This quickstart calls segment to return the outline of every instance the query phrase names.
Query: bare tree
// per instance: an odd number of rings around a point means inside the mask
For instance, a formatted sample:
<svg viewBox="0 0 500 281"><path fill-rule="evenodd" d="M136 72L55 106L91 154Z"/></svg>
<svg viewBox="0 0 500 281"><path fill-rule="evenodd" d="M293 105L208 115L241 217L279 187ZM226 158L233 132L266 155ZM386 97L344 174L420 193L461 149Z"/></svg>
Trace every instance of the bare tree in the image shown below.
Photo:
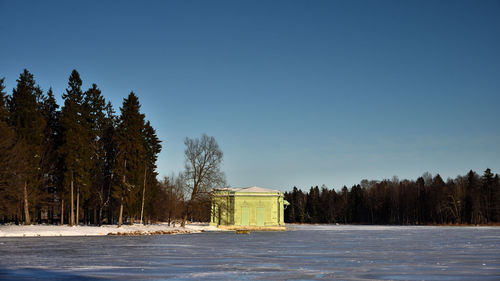
<svg viewBox="0 0 500 281"><path fill-rule="evenodd" d="M222 162L223 154L214 138L204 134L199 138L192 139L186 138L184 142L186 146L185 155L185 162L184 183L189 199L186 205L183 220L181 226L185 226L187 219L193 208L193 203L197 200L200 195L209 193L214 186L225 186L225 174L219 169Z"/></svg>
<svg viewBox="0 0 500 281"><path fill-rule="evenodd" d="M160 184L164 196L160 205L156 207L159 208L163 218L167 220L169 227L172 221L175 227L175 221L177 217L181 217L184 210L183 206L184 198L184 189L183 176L181 172L177 177L172 172L172 175L168 177L164 177Z"/></svg>

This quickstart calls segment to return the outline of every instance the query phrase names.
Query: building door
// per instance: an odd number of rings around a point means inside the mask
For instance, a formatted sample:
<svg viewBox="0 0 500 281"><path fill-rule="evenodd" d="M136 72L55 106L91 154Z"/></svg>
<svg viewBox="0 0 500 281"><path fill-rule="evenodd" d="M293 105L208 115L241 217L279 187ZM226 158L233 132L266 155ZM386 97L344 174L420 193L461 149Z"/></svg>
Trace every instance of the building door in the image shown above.
<svg viewBox="0 0 500 281"><path fill-rule="evenodd" d="M250 225L249 224L249 218L250 212L248 207L242 207L241 216L241 225L246 226Z"/></svg>
<svg viewBox="0 0 500 281"><path fill-rule="evenodd" d="M264 211L264 207L257 207L256 210L256 225L259 226L264 226L264 216L265 212Z"/></svg>

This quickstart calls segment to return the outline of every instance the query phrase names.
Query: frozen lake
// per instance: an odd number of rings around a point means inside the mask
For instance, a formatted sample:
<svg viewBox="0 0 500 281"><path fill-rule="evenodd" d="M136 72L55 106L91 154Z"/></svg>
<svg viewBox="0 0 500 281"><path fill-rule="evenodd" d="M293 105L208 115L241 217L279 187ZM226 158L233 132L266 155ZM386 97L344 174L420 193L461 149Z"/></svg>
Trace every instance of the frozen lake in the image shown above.
<svg viewBox="0 0 500 281"><path fill-rule="evenodd" d="M500 280L500 227L441 227L373 226L291 226L296 230L284 232L254 232L248 235L238 235L231 232L215 232L181 235L124 237L120 236L75 237L0 238L0 280L31 280L38 278L57 280L87 280L91 279L140 280L185 279L200 280L283 279L398 280Z"/></svg>

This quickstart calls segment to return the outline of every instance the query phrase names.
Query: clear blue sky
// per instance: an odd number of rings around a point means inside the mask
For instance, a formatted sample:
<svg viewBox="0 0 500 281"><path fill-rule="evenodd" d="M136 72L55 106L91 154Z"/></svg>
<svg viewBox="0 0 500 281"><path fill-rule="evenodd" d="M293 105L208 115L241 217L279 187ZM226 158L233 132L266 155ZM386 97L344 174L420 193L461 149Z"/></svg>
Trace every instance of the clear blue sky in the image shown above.
<svg viewBox="0 0 500 281"><path fill-rule="evenodd" d="M122 1L0 1L0 77L5 77L10 92L23 68L29 68L44 91L52 86L60 102L71 70L77 68L86 87L96 82L117 110L126 95L132 90L139 96L143 111L163 141L163 149L158 164L160 176L182 171L184 163L184 137L197 137L204 133L214 136L225 153L223 168L232 187L256 185L289 190L295 185L302 189L324 184L332 189L359 183L361 179L407 178L415 179L424 172L439 173L445 178L467 173L470 168L481 173L488 167L500 174L500 1L147 1L126 2Z"/></svg>

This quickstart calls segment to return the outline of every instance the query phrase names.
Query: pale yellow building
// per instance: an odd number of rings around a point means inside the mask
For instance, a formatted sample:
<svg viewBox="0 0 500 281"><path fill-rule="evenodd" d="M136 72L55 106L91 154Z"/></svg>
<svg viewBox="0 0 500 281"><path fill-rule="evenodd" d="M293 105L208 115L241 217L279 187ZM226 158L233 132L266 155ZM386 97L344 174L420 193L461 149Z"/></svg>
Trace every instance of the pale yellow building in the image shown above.
<svg viewBox="0 0 500 281"><path fill-rule="evenodd" d="M254 186L243 188L223 188L214 190L212 204L211 225L215 225L222 228L233 228L237 229L241 228L250 229L263 229L284 230L285 225L284 220L284 209L288 202L284 200L283 193L278 190L267 189L261 187Z"/></svg>

